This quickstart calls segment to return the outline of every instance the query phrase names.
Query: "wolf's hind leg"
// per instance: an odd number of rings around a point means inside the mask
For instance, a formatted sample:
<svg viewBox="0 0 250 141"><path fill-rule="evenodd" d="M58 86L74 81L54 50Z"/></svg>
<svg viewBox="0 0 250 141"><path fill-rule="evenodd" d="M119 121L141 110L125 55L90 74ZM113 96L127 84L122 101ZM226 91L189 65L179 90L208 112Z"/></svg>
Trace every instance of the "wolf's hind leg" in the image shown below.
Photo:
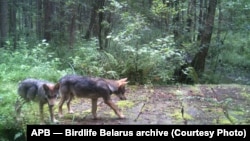
<svg viewBox="0 0 250 141"><path fill-rule="evenodd" d="M59 109L58 114L59 118L63 117L62 107L66 99L65 95L63 95L60 100L59 105Z"/></svg>
<svg viewBox="0 0 250 141"><path fill-rule="evenodd" d="M18 97L15 104L16 120L19 121L20 119L21 113L21 109L25 102L24 100L20 99L20 97Z"/></svg>
<svg viewBox="0 0 250 141"><path fill-rule="evenodd" d="M67 102L68 113L73 114L74 112L71 108L71 107L70 103L73 98L73 95L71 93L70 96Z"/></svg>
<svg viewBox="0 0 250 141"><path fill-rule="evenodd" d="M35 86L30 87L27 91L27 94L25 99L28 101L34 100L36 96L37 91L37 87Z"/></svg>

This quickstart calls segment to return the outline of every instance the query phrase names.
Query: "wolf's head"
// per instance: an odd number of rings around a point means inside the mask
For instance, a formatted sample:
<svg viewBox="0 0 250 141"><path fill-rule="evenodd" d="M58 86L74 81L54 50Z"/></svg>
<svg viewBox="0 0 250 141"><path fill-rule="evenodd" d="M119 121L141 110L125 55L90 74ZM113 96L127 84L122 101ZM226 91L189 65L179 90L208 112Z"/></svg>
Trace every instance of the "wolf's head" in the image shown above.
<svg viewBox="0 0 250 141"><path fill-rule="evenodd" d="M125 90L126 92L125 87L127 83L128 83L127 78L124 78L116 81L118 85L116 91L115 89L114 94L118 96L120 99L121 100L126 100L127 98L125 96Z"/></svg>
<svg viewBox="0 0 250 141"><path fill-rule="evenodd" d="M56 85L52 84L54 85L43 84L43 87L45 92L45 96L49 105L50 106L54 106L56 104L56 100L59 94L59 84L54 84Z"/></svg>

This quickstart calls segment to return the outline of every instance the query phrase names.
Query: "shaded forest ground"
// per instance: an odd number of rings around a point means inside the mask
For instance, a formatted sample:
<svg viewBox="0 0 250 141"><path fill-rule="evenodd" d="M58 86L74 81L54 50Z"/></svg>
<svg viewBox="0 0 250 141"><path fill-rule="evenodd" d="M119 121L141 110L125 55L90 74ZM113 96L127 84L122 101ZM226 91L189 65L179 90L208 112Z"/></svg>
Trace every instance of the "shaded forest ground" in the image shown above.
<svg viewBox="0 0 250 141"><path fill-rule="evenodd" d="M99 98L97 115L101 118L97 120L92 120L91 107L90 99L79 99L75 98L72 102L72 107L75 112L74 114L67 114L66 103L63 108L64 117L59 120L61 124L200 124L204 125L217 124L250 124L250 87L246 85L230 84L220 84L218 85L193 85L159 86L128 86L126 94L128 100L124 101L120 101L112 94L112 98L122 111L126 117L125 119L118 119L112 110L104 103L102 99ZM57 115L57 108L56 110L56 117Z"/></svg>

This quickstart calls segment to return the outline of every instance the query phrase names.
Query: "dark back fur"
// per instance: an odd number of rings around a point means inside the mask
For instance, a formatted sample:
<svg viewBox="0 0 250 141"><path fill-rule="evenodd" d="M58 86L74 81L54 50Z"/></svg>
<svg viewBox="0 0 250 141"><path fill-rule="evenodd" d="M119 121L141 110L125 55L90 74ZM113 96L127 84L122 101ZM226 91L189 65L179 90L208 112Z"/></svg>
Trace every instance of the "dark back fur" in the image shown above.
<svg viewBox="0 0 250 141"><path fill-rule="evenodd" d="M117 80L112 80L101 78L92 77L88 77L76 75L66 75L59 80L60 86L60 90L61 94L72 94L78 97L94 98L101 97L105 99L109 99L111 94L116 94L119 98L119 95L122 95L124 100L125 99L126 99L123 95L124 95L125 91L125 86L123 86L119 87L117 82L115 81Z"/></svg>

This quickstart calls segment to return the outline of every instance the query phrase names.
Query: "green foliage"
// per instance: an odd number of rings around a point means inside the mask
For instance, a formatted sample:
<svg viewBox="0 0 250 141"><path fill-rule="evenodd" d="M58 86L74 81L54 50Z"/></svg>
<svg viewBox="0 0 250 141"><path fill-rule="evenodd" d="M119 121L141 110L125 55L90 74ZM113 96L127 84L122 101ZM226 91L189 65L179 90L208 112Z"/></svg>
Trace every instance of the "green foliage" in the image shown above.
<svg viewBox="0 0 250 141"><path fill-rule="evenodd" d="M15 107L15 101L17 97L16 92L16 84L14 83L0 82L0 88L1 86L0 93L1 93L0 98L0 107L1 105L0 112L0 140L11 140L15 141L24 138L25 134L25 132L24 127L16 122L15 118L16 116L14 111Z"/></svg>
<svg viewBox="0 0 250 141"><path fill-rule="evenodd" d="M157 81L168 82L173 80L173 76L174 70L178 67L183 64L183 52L176 48L172 35L156 38L158 37L151 37L159 31L157 30L152 30L149 24L144 16L138 13L134 14L134 13L120 11L121 23L122 26L116 27L117 30L108 36L109 39L111 39L111 45L112 49L107 49L110 53L115 55L115 57L119 63L121 70L117 70L123 75L129 78L130 82L134 82L145 83L156 80ZM118 10L127 5L120 3L120 5L116 4L114 5Z"/></svg>
<svg viewBox="0 0 250 141"><path fill-rule="evenodd" d="M40 42L37 46L35 46L31 49L28 48L26 43L20 44L20 49L13 51L11 50L1 49L1 53L0 60L1 60L0 67L1 70L0 75L1 81L5 82L9 82L12 81L16 82L28 77L31 77L43 79L47 79L53 81L57 81L58 77L62 75L66 74L66 71L61 71L57 70L57 69L60 64L60 60L61 59L53 57L56 55L52 52L46 51L49 47L49 43L48 45L44 40L41 44Z"/></svg>
<svg viewBox="0 0 250 141"><path fill-rule="evenodd" d="M156 15L159 18L168 18L173 15L177 13L177 11L173 8L168 5L168 2L163 3L161 0L154 0L152 6L151 10L155 17Z"/></svg>
<svg viewBox="0 0 250 141"><path fill-rule="evenodd" d="M158 66L157 65L158 69L156 69L156 74L160 74L159 75L164 81L169 80L167 81L173 80L173 75L174 71L182 65L183 65L184 61L183 57L184 57L183 53L181 50L177 49L173 39L173 38L172 34L171 36L167 36L164 38L160 38L155 40L157 41L150 43L150 47L158 51L158 54L155 54L161 58L159 58L160 60Z"/></svg>
<svg viewBox="0 0 250 141"><path fill-rule="evenodd" d="M31 77L41 79L49 80L55 83L63 75L64 75L68 72L64 70L60 71L57 69L60 64L60 59L55 57L54 53L49 51L49 44L44 41L32 47L22 39L19 43L20 47L16 50L12 50L7 47L7 49L0 48L1 52L0 57L0 70L1 68L0 77L0 88L1 86L0 93L1 93L0 98L0 140L19 140L25 136L25 132L26 124L31 123L37 123L38 119L33 117L39 117L32 114L25 114L24 120L20 123L16 121L15 116L15 103L18 97L16 92L17 90L17 86L18 82L28 77ZM23 109L24 113L30 113L31 105L30 107L24 106ZM36 109L33 110L37 111Z"/></svg>
<svg viewBox="0 0 250 141"><path fill-rule="evenodd" d="M195 84L199 83L199 79L198 75L193 67L189 67L185 68L184 70L181 70L184 72L182 73L186 75L188 79L190 79L194 81L194 83L197 83Z"/></svg>
<svg viewBox="0 0 250 141"><path fill-rule="evenodd" d="M50 43L45 40L37 42L34 31L38 27L30 28L21 22L17 26L18 38L17 42L13 43L14 37L6 41L5 48L0 48L0 88L0 140L6 136L5 133L10 133L11 140L18 140L25 132L24 125L28 123L38 123L37 110L33 109L33 103L24 107L24 112L32 112L23 118L23 122L19 124L15 122L14 107L16 96L17 83L25 78L30 77L49 80L55 82L62 76L68 74L76 74L105 77L117 79L121 77L128 77L130 82L146 84L161 83L170 83L174 81L173 77L174 71L184 64L185 53L193 57L199 50L199 43L197 39L201 25L191 25L193 26L190 32L186 30L187 25L186 21L188 16L192 16L196 13L196 19L189 19L194 23L199 23L198 13L191 8L196 5L190 5L186 2L181 2L174 4L175 1L167 1L155 0L150 3L149 1L119 0L106 0L105 7L101 10L104 14L105 20L102 23L103 29L110 28L110 33L106 38L109 42L108 48L99 50L97 37L87 41L82 39L80 35L86 32L87 25L90 19L86 19L91 11L93 3L92 1L72 1L68 0L63 2L56 0L55 3L60 3L59 7L65 11L56 11L51 22L61 27L56 29L50 34L54 37ZM214 34L217 30L221 37L218 41L217 35L213 34L212 42L209 51L208 58L206 58L206 70L200 82L205 83L222 83L226 82L231 83L240 81L246 84L250 84L250 80L244 77L249 74L250 63L249 32L249 13L249 2L246 0L241 1L226 1L220 2L222 17L222 27L217 27L217 24L214 25ZM190 66L181 71L189 78L198 83L198 77L194 69ZM35 9L35 1L31 4L21 4L24 7L18 7L18 20L23 13L19 9ZM70 20L73 13L85 11L88 14L80 13L81 16L76 16L75 26ZM68 48L69 36L75 36L74 47ZM69 30L68 26L74 26L76 35L71 35L64 32ZM176 40L173 35L173 30L178 30L180 34L184 33ZM27 19L27 25L33 24L32 19L36 19L32 15L31 20ZM98 34L98 27L94 27L96 31L92 31L94 35ZM178 22L174 20L178 13L180 18ZM111 15L110 22L106 18L108 17L107 13ZM196 10L199 10L199 1L196 6ZM76 5L81 11L75 11ZM15 43L16 50L12 49Z"/></svg>
<svg viewBox="0 0 250 141"><path fill-rule="evenodd" d="M247 33L237 33L229 31L228 32L225 36L228 38L222 43L214 41L213 41L208 55L209 57L207 60L207 69L203 75L203 82L210 83L236 83L249 84L250 82L246 77L248 76L249 69L250 65L250 48L248 48L249 42L250 44L250 39L248 38Z"/></svg>
<svg viewBox="0 0 250 141"><path fill-rule="evenodd" d="M238 39L236 40L228 40L226 43L225 49L223 50L222 51L220 56L222 60L224 63L228 63L234 66L240 67L243 68L249 68L250 66L250 48L248 47L250 43L250 39L246 37L243 35L237 34L233 34L235 35L229 35L228 39L229 38L233 38L238 37ZM228 55L229 54L231 55Z"/></svg>
<svg viewBox="0 0 250 141"><path fill-rule="evenodd" d="M98 50L97 42L98 41L94 38L89 41L83 41L78 43L74 48L74 50L70 50L66 49L61 51L67 52L65 53L65 57L60 60L64 63L61 64L61 68L71 70L70 73L77 74L93 76L96 76L110 78L114 78L114 79L118 78L118 74L117 74L116 70L115 70L118 64L117 60L115 59L113 55L103 50L103 51Z"/></svg>

